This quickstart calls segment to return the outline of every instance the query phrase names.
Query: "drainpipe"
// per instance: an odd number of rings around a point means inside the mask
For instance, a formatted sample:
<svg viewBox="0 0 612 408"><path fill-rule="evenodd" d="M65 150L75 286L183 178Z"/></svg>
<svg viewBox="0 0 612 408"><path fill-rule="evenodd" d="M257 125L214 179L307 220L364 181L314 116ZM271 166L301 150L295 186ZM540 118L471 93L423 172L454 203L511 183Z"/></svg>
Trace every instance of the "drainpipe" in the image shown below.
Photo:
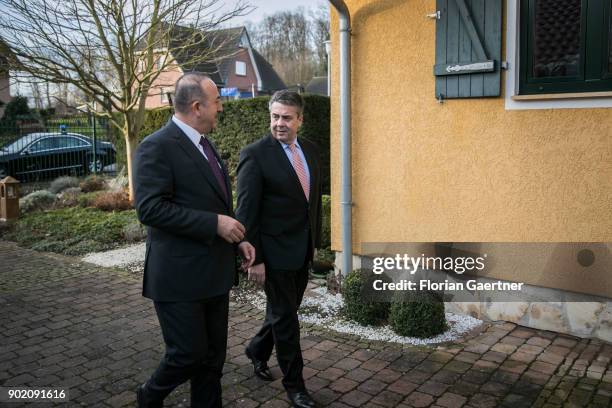
<svg viewBox="0 0 612 408"><path fill-rule="evenodd" d="M350 35L350 14L344 0L329 0L339 14L340 32L340 106L341 114L340 118L341 126L341 181L342 185L341 200L342 224L342 258L341 271L344 276L352 271L352 184L351 179L352 175L351 156L351 69L350 64L351 60Z"/></svg>
<svg viewBox="0 0 612 408"><path fill-rule="evenodd" d="M331 42L332 41L328 40L324 42L326 55L327 59L327 96L331 98Z"/></svg>

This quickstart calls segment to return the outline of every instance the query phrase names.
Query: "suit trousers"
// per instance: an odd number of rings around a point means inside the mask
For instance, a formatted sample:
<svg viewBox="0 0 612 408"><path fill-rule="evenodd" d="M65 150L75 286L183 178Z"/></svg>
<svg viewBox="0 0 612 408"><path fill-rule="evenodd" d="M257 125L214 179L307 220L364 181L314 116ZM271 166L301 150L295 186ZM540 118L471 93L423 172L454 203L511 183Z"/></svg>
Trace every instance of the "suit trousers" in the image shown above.
<svg viewBox="0 0 612 408"><path fill-rule="evenodd" d="M264 322L260 330L251 341L248 347L251 354L259 360L268 361L275 345L279 367L283 374L283 384L286 390L290 392L304 391L305 387L302 374L303 368L303 362L300 343L300 328L297 313L303 297L308 281L308 261L299 270L278 270L266 268L265 292L267 297L266 313Z"/></svg>
<svg viewBox="0 0 612 408"><path fill-rule="evenodd" d="M226 354L229 304L229 294L194 302L154 302L166 347L166 352L158 367L145 386L145 398L149 406L160 406L166 396L179 385L190 379L191 385L191 407L221 407L221 377Z"/></svg>

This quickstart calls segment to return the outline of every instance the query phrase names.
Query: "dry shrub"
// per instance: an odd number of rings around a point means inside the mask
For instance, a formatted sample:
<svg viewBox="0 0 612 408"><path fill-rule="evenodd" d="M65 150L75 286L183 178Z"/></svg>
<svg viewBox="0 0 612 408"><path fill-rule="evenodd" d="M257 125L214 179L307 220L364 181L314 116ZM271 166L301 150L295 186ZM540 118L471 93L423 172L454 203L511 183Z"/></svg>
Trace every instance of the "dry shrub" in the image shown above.
<svg viewBox="0 0 612 408"><path fill-rule="evenodd" d="M108 192L105 192L96 196L93 200L92 206L104 211L121 211L128 210L133 208L133 206L129 199L129 195L124 191L112 191Z"/></svg>
<svg viewBox="0 0 612 408"><path fill-rule="evenodd" d="M68 188L64 190L59 194L58 193L57 199L55 203L55 208L64 208L77 206L79 203L79 197L81 194L81 189L78 187L71 187L73 188Z"/></svg>
<svg viewBox="0 0 612 408"><path fill-rule="evenodd" d="M137 220L133 222L125 225L122 230L122 234L124 238L127 242L140 242L145 240L147 236L147 231L144 225L143 225Z"/></svg>
<svg viewBox="0 0 612 408"><path fill-rule="evenodd" d="M4 235L12 231L16 222L16 220L10 219L12 220L0 221L0 239Z"/></svg>
<svg viewBox="0 0 612 408"><path fill-rule="evenodd" d="M21 213L26 213L34 211L42 211L52 209L54 205L56 199L56 195L46 190L40 190L31 193L19 199L19 206Z"/></svg>
<svg viewBox="0 0 612 408"><path fill-rule="evenodd" d="M86 193L103 190L106 188L106 183L104 179L98 176L92 175L86 178L82 181L80 185L82 192Z"/></svg>
<svg viewBox="0 0 612 408"><path fill-rule="evenodd" d="M57 194L68 189L79 187L79 180L75 177L63 176L53 180L48 189L51 193Z"/></svg>
<svg viewBox="0 0 612 408"><path fill-rule="evenodd" d="M127 189L129 184L129 178L128 180L127 173L126 175L123 167L122 169L117 176L109 180L108 179L107 185L109 190L114 191L118 191Z"/></svg>
<svg viewBox="0 0 612 408"><path fill-rule="evenodd" d="M94 191L96 192L84 193L80 194L78 197L78 204L79 206L84 208L89 207L93 207L94 200L100 195L105 193L102 191Z"/></svg>

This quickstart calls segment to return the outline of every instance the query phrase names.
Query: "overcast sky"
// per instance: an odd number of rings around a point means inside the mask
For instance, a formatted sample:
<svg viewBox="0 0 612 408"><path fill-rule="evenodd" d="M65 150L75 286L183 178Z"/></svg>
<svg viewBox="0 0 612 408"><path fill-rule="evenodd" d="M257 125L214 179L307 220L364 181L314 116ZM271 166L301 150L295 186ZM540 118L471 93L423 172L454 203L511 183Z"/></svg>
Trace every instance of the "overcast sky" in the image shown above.
<svg viewBox="0 0 612 408"><path fill-rule="evenodd" d="M315 9L322 5L327 6L329 1L323 0L245 0L252 6L256 7L256 9L248 15L243 17L238 17L232 20L230 24L232 26L241 25L248 21L256 23L262 20L266 15L270 15L280 11L293 10L301 6L307 12L311 9ZM228 1L228 3L233 4L233 1Z"/></svg>
<svg viewBox="0 0 612 408"><path fill-rule="evenodd" d="M244 25L247 22L257 23L263 20L266 15L271 15L279 11L292 11L299 7L303 7L307 14L311 9L315 10L321 6L329 7L329 0L242 0L254 7L253 11L247 15L242 17L236 17L224 24L224 26L233 27ZM18 93L29 95L31 90L28 88L18 87L14 82L11 86L11 93L14 95ZM238 0L224 0L229 9Z"/></svg>

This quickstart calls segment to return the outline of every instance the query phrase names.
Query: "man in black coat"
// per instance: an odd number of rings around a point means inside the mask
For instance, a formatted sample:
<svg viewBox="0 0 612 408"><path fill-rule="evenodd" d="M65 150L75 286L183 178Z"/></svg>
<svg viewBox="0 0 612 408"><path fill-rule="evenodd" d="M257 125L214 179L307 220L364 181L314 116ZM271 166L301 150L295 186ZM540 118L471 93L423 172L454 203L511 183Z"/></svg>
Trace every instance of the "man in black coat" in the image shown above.
<svg viewBox="0 0 612 408"><path fill-rule="evenodd" d="M221 376L226 353L229 298L228 293L234 281L235 270L236 244L244 260L243 267L251 266L255 256L253 247L243 240L245 231L243 225L233 218L231 188L224 163L206 136L215 126L217 113L223 109L216 85L204 73L187 73L177 81L175 88L175 114L166 126L144 139L136 151L134 162L134 186L135 204L140 222L148 226L143 289L143 296L153 299L166 347L166 353L157 369L146 383L139 387L137 397L139 407L162 407L164 398L176 387L187 380L191 380L191 407L221 407Z"/></svg>
<svg viewBox="0 0 612 408"><path fill-rule="evenodd" d="M267 364L274 346L276 347L277 359L283 374L283 384L293 405L297 407L314 407L314 402L306 390L302 374L303 364L299 338L299 323L297 314L308 280L309 265L320 242L321 216L321 184L319 154L314 144L305 139L297 137L297 132L302 123L304 102L299 94L289 91L279 91L272 96L269 105L271 124L271 134L243 149L237 171L237 219L246 226L246 240L256 248L256 258L254 264L249 270L249 278L263 284L267 298L266 316L263 325L246 349L246 353L253 363L255 374L265 380L273 380Z"/></svg>

